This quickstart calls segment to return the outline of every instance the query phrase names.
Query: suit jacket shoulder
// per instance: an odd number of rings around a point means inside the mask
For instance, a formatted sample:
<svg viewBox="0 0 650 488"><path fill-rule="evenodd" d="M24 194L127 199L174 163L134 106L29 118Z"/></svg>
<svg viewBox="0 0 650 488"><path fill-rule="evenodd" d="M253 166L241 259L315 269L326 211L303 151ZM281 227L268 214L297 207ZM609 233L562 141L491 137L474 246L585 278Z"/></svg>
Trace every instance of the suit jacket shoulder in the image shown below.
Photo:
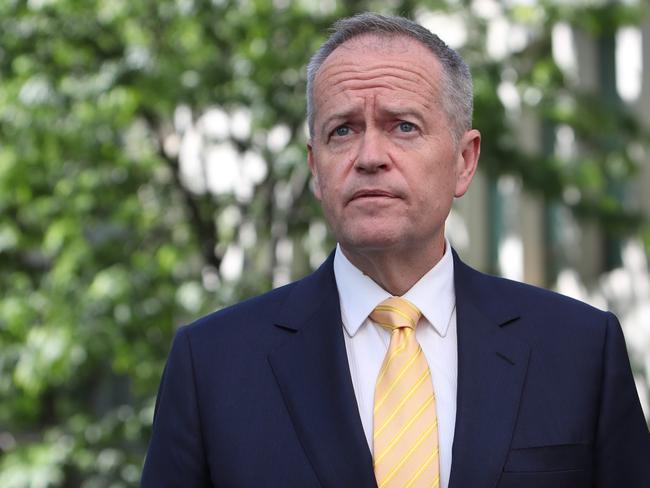
<svg viewBox="0 0 650 488"><path fill-rule="evenodd" d="M232 332L246 334L249 327L255 327L261 318L266 322L275 320L280 325L286 325L292 327L298 324L317 308L321 302L332 297L336 292L336 285L333 272L333 263L334 253L316 270L303 278L260 295L248 299L215 312L199 319L190 325L190 329L196 329L198 334L200 330L212 327L219 324L236 322L241 325Z"/></svg>
<svg viewBox="0 0 650 488"><path fill-rule="evenodd" d="M458 381L458 403L450 487L483 486L515 487L522 486L553 486L642 487L650 484L650 437L639 402L621 328L615 316L578 301L547 290L483 274L465 265L455 256L455 278L459 352ZM492 447L488 458L482 454L487 444Z"/></svg>
<svg viewBox="0 0 650 488"><path fill-rule="evenodd" d="M607 322L615 319L612 314L580 301L550 290L511 280L482 273L468 266L458 259L455 260L455 275L457 295L457 301L472 303L486 316L505 327L510 323L519 322L516 327L521 330L517 335L530 341L537 337L545 336L552 340L576 338L584 345L584 340L591 340L602 345L602 341L607 330ZM523 317L524 321L518 322Z"/></svg>

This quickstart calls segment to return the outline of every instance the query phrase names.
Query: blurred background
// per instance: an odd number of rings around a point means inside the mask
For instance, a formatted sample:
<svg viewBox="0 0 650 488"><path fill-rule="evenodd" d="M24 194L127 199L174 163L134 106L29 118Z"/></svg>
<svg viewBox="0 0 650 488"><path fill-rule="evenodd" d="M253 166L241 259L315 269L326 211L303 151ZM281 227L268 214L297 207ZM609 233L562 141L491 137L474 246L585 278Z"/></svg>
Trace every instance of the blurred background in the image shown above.
<svg viewBox="0 0 650 488"><path fill-rule="evenodd" d="M156 389L175 328L206 313L300 277L319 265L334 245L311 193L305 150L305 65L335 19L366 10L403 14L419 21L460 51L471 66L475 81L475 126L484 134L480 173L468 195L457 202L448 224L449 237L466 261L484 271L556 289L617 313L622 321L644 411L650 414L650 273L647 266L650 247L650 76L650 20L642 1L552 0L341 1L331 0L0 0L0 487L136 487L150 432Z"/></svg>

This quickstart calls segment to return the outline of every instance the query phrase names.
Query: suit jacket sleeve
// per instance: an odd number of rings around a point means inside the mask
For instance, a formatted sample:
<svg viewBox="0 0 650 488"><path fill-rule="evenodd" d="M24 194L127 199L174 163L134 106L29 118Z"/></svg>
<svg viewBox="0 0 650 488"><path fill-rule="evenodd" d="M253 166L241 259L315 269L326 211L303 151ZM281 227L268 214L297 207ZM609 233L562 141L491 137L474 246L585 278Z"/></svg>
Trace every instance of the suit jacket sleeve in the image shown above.
<svg viewBox="0 0 650 488"><path fill-rule="evenodd" d="M595 483L598 488L614 488L618 487L641 488L650 487L650 434L640 406L621 328L615 316L609 314L603 354L603 366L599 416L595 449L596 463Z"/></svg>
<svg viewBox="0 0 650 488"><path fill-rule="evenodd" d="M157 488L186 486L195 488L212 486L209 481L209 475L205 460L200 418L191 347L186 328L181 328L175 336L162 379L155 408L152 437L145 462L141 483L141 488Z"/></svg>

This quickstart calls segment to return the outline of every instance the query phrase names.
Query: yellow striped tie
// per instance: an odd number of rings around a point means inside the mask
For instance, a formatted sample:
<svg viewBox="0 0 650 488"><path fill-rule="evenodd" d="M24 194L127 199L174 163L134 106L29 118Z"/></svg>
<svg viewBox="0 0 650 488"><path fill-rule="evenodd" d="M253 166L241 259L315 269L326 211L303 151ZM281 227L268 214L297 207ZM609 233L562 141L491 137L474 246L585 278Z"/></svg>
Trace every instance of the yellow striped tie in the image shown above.
<svg viewBox="0 0 650 488"><path fill-rule="evenodd" d="M428 363L415 336L415 330L421 314L415 305L400 297L392 297L379 304L369 316L373 321L391 331L390 344L376 382L373 414L374 470L379 488L408 487L424 487L437 488L440 482L439 469L438 434L434 392Z"/></svg>

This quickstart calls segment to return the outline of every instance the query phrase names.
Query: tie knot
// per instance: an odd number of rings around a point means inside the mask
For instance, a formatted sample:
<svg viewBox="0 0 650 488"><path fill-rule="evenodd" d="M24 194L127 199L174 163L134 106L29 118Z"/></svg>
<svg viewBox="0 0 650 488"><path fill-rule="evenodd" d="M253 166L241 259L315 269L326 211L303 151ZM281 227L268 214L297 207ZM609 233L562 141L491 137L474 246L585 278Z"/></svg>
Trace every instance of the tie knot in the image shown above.
<svg viewBox="0 0 650 488"><path fill-rule="evenodd" d="M406 299L399 297L391 297L379 304L370 315L371 319L378 324L392 331L401 328L410 328L415 330L420 317L421 313L417 307Z"/></svg>

